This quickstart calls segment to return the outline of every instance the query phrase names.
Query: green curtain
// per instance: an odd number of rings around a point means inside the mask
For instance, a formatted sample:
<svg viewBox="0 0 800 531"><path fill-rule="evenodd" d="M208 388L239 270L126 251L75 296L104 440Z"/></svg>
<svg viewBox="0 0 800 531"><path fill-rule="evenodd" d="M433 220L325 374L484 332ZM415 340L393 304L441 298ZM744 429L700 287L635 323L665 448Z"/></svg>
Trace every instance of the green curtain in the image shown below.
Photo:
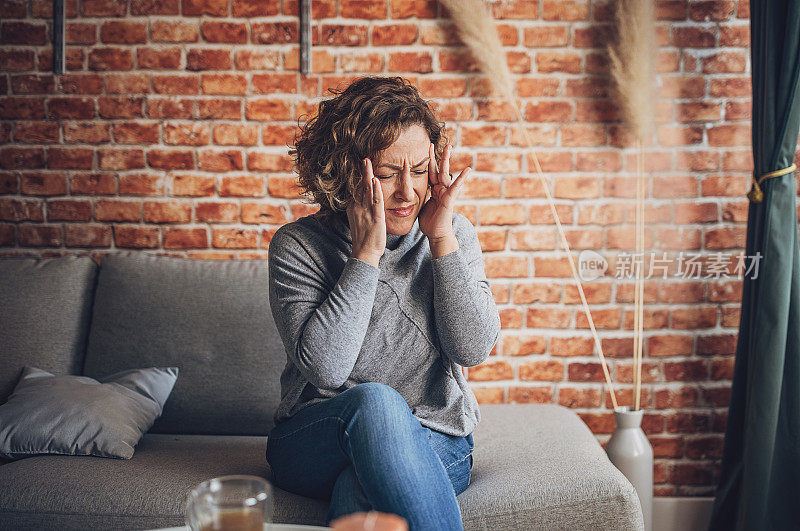
<svg viewBox="0 0 800 531"><path fill-rule="evenodd" d="M709 530L782 530L800 529L800 253L798 238L795 174L791 173L766 179L762 184L763 200L749 204L746 247L746 256L761 255L757 278L752 273L744 277L740 321L731 398L727 421L719 482ZM794 160L800 124L800 3L796 0L750 0L751 24L752 106L754 177L791 166Z"/></svg>

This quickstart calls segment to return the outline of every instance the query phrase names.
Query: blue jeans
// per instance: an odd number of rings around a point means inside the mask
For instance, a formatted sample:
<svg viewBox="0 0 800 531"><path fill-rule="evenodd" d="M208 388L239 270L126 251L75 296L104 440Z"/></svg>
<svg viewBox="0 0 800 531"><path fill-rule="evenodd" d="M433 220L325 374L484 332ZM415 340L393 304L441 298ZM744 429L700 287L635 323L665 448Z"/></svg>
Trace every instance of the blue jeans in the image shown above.
<svg viewBox="0 0 800 531"><path fill-rule="evenodd" d="M274 484L281 489L307 497L330 501L326 524L340 516L356 512L373 510L397 514L408 520L410 531L463 529L461 513L456 497L467 488L471 476L473 441L472 434L462 437L448 435L422 426L400 393L385 384L371 382L357 385L323 402L308 406L274 427L268 435L266 458L272 470Z"/></svg>

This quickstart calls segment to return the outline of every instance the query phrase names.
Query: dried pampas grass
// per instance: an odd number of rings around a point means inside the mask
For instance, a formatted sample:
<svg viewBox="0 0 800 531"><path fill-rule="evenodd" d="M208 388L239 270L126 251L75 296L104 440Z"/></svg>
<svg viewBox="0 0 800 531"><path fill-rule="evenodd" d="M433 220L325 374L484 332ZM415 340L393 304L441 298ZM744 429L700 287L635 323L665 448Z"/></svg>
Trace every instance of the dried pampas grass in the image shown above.
<svg viewBox="0 0 800 531"><path fill-rule="evenodd" d="M644 207L645 189L643 144L647 143L654 130L654 104L657 95L653 85L657 49L655 41L654 8L652 0L617 0L615 12L616 38L606 46L609 57L612 86L612 95L634 137L637 151L637 173L635 227L635 247L634 263L636 279L634 293L634 329L635 399L634 410L639 410L641 381L643 338L643 299L644 237ZM636 257L641 257L641 262L637 264Z"/></svg>
<svg viewBox="0 0 800 531"><path fill-rule="evenodd" d="M483 0L440 0L450 13L451 18L455 22L460 39L468 47L483 73L487 76L497 90L503 95L513 108L517 119L517 125L530 149L534 146L526 128L524 119L514 95L514 86L506 61L506 55L499 40L494 19ZM564 230L561 225L549 186L535 153L531 151L532 158L550 207L560 238L562 246L566 253L571 270L594 341L595 347L599 355L606 382L609 388L613 408L617 409L617 402L612 381L602 349L602 345L596 330Z"/></svg>
<svg viewBox="0 0 800 531"><path fill-rule="evenodd" d="M654 3L650 0L618 0L615 11L616 37L606 48L609 55L613 97L621 111L624 120L629 126L634 136L644 143L654 128L654 103L656 99L653 82L655 73L656 53L654 22Z"/></svg>

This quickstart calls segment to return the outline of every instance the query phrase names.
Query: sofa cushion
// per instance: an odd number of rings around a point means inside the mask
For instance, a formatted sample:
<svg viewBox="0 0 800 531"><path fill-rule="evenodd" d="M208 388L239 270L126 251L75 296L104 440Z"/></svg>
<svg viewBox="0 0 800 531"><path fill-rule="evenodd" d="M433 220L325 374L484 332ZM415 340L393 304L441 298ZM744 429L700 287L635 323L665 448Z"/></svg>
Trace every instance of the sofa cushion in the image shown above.
<svg viewBox="0 0 800 531"><path fill-rule="evenodd" d="M177 368L150 368L125 371L97 380L85 376L55 375L27 365L20 380L7 402L0 406L0 457L20 458L41 454L84 455L128 459L134 454L134 447L160 414L177 377Z"/></svg>
<svg viewBox="0 0 800 531"><path fill-rule="evenodd" d="M632 485L609 460L592 433L574 412L561 406L533 404L481 405L482 419L474 433L474 463L470 486L458 496L466 530L595 529L644 529L640 503ZM184 504L188 491L203 479L226 474L250 474L270 478L265 456L266 438L258 437L169 436L146 434L132 459L126 462L99 459L51 456L29 458L0 467L0 528L50 527L55 528L164 527L182 525ZM275 489L275 522L324 525L328 503Z"/></svg>
<svg viewBox="0 0 800 531"><path fill-rule="evenodd" d="M0 258L0 344L2 348L2 362L0 366L0 403L5 402L16 384L25 365L32 365L57 375L80 374L86 345L97 266L89 256L72 256L39 259L29 258Z"/></svg>
<svg viewBox="0 0 800 531"><path fill-rule="evenodd" d="M272 416L280 398L279 378L287 359L269 308L267 262L262 260L221 261L188 259L133 253L107 254L101 263L84 371L85 375L96 378L127 369L156 366L179 367L180 376L161 416L150 431L154 433L266 435L273 425Z"/></svg>

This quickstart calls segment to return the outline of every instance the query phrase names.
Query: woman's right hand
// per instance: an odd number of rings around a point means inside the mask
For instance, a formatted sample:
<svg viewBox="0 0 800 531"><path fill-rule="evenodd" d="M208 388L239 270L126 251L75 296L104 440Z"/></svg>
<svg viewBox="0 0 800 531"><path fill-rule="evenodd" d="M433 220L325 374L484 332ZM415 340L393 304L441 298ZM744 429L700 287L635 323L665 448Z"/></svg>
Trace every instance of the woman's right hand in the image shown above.
<svg viewBox="0 0 800 531"><path fill-rule="evenodd" d="M347 215L350 227L352 239L352 251L351 256L378 267L380 258L384 254L386 246L386 230L385 210L381 187L378 179L374 177L371 160L367 158L362 161L362 179L360 184L353 193L353 200L347 209Z"/></svg>

